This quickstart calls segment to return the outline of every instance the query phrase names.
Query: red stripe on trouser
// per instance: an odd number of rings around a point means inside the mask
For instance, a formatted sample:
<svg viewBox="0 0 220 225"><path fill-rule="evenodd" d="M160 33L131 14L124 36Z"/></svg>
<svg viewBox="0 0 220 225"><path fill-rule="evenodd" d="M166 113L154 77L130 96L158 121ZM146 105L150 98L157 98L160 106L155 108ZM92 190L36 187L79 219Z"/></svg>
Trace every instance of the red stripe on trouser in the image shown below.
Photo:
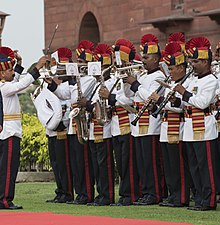
<svg viewBox="0 0 220 225"><path fill-rule="evenodd" d="M10 181L11 175L11 166L12 154L12 150L13 142L12 137L9 137L8 142L8 152L7 167L6 183L5 186L5 195L3 199L3 201L5 208L8 208L9 206L7 200L7 199L9 192Z"/></svg>
<svg viewBox="0 0 220 225"><path fill-rule="evenodd" d="M86 186L87 192L88 202L91 202L91 188L90 179L89 168L88 153L88 148L87 144L84 144L84 154L85 168L85 172Z"/></svg>
<svg viewBox="0 0 220 225"><path fill-rule="evenodd" d="M129 162L130 178L130 182L131 198L132 202L136 201L135 200L134 189L134 181L133 166L133 154L132 156L133 151L132 144L132 137L131 134L129 138L130 146L130 153Z"/></svg>
<svg viewBox="0 0 220 225"><path fill-rule="evenodd" d="M208 166L210 178L211 188L212 191L210 199L210 207L214 207L215 205L215 196L216 198L215 189L215 185L213 173L213 167L212 163L211 152L210 141L206 141L206 149L208 162Z"/></svg>
<svg viewBox="0 0 220 225"><path fill-rule="evenodd" d="M183 151L182 146L182 142L179 142L178 146L179 150L180 162L180 170L181 186L181 203L184 204L185 202L185 179L184 166Z"/></svg>
<svg viewBox="0 0 220 225"><path fill-rule="evenodd" d="M156 156L156 138L154 135L152 138L152 159L153 165L154 177L155 185L156 197L158 203L160 199L159 191L158 176L157 171Z"/></svg>
<svg viewBox="0 0 220 225"><path fill-rule="evenodd" d="M109 189L109 193L110 203L113 203L113 199L114 201L113 196L114 198L113 193L113 182L112 175L112 171L111 166L112 168L111 157L110 141L111 140L107 140L107 163L108 175Z"/></svg>
<svg viewBox="0 0 220 225"><path fill-rule="evenodd" d="M69 157L69 153L68 142L66 138L65 140L65 157L67 174L68 182L68 193L72 195L73 195L72 186L71 178L70 169L69 159L68 155Z"/></svg>

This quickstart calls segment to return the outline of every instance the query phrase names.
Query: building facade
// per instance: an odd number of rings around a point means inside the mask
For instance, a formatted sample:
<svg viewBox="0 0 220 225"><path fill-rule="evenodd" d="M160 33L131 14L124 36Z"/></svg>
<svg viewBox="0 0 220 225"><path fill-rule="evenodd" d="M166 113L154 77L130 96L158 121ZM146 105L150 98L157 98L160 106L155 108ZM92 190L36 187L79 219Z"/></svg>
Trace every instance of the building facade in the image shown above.
<svg viewBox="0 0 220 225"><path fill-rule="evenodd" d="M49 44L55 28L58 23L59 27L51 47L51 52L59 47L67 47L75 49L80 40L87 39L95 43L102 42L110 44L114 44L115 40L119 38L126 38L132 41L135 45L139 45L141 36L147 33L152 33L158 37L160 42L161 47L163 50L168 37L171 33L179 31L184 33L187 41L193 37L202 35L208 38L214 48L220 40L220 0L208 0L204 1L198 0L156 0L152 1L142 0L64 0L44 0L45 26L45 49Z"/></svg>

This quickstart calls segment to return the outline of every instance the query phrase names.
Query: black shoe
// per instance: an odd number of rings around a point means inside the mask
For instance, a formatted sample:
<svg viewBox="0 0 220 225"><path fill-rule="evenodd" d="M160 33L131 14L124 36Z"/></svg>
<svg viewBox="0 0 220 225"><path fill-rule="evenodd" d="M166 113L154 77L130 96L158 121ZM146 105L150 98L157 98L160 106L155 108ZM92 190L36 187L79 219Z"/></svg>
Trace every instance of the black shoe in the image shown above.
<svg viewBox="0 0 220 225"><path fill-rule="evenodd" d="M77 205L78 203L78 201L77 200L74 200L70 201L66 201L66 204L72 204Z"/></svg>
<svg viewBox="0 0 220 225"><path fill-rule="evenodd" d="M12 205L11 207L10 205L8 209L13 210L17 210L22 209L24 208L20 205Z"/></svg>
<svg viewBox="0 0 220 225"><path fill-rule="evenodd" d="M205 211L216 210L216 207L205 206L201 206L199 207L195 207L195 209L193 210L200 211Z"/></svg>
<svg viewBox="0 0 220 225"><path fill-rule="evenodd" d="M98 203L93 202L90 202L90 203L85 204L88 206L96 206L94 205Z"/></svg>
<svg viewBox="0 0 220 225"><path fill-rule="evenodd" d="M96 205L99 206L108 206L112 203L109 202L111 201L106 199L102 199L97 203L96 203L95 207Z"/></svg>
<svg viewBox="0 0 220 225"><path fill-rule="evenodd" d="M159 205L160 206L164 207L168 207L170 203L171 204L173 204L166 201L162 201L164 202L160 202Z"/></svg>
<svg viewBox="0 0 220 225"><path fill-rule="evenodd" d="M158 202L157 202L156 198L150 195L148 195L147 198L143 198L141 201L137 202L134 203L134 205L144 206L147 205L154 205L160 203Z"/></svg>
<svg viewBox="0 0 220 225"><path fill-rule="evenodd" d="M75 200L68 201L65 203L70 204L78 205L82 203L81 202L84 198L85 200L85 197L80 195L77 195L75 199Z"/></svg>
<svg viewBox="0 0 220 225"><path fill-rule="evenodd" d="M129 206L134 204L130 201L124 201L122 202L114 203L108 204L111 206Z"/></svg>
<svg viewBox="0 0 220 225"><path fill-rule="evenodd" d="M172 196L169 196L169 197L165 199L161 202L160 201L159 206L166 207L180 207L189 206L189 204L187 204L175 203L174 199L175 200Z"/></svg>
<svg viewBox="0 0 220 225"><path fill-rule="evenodd" d="M46 203L54 203L55 201L55 197L54 199L50 199L46 200Z"/></svg>
<svg viewBox="0 0 220 225"><path fill-rule="evenodd" d="M118 203L111 203L110 206L118 206Z"/></svg>
<svg viewBox="0 0 220 225"><path fill-rule="evenodd" d="M139 205L143 202L144 202L143 198L139 198L137 201L133 202L133 205Z"/></svg>
<svg viewBox="0 0 220 225"><path fill-rule="evenodd" d="M175 203L167 203L167 207L188 207L189 205L189 204ZM160 202L159 205L161 204Z"/></svg>
<svg viewBox="0 0 220 225"><path fill-rule="evenodd" d="M54 203L54 202L59 200L60 199L62 195L56 195L54 199L49 199L45 201L48 203Z"/></svg>
<svg viewBox="0 0 220 225"><path fill-rule="evenodd" d="M86 200L81 200L77 202L79 203L77 204L81 205L85 205L89 202Z"/></svg>
<svg viewBox="0 0 220 225"><path fill-rule="evenodd" d="M62 195L59 199L57 199L53 202L56 203L65 203L73 201L73 200L72 196L63 194Z"/></svg>
<svg viewBox="0 0 220 225"><path fill-rule="evenodd" d="M148 195L143 195L143 197L137 199L137 201L133 202L133 205L140 205L147 200Z"/></svg>
<svg viewBox="0 0 220 225"><path fill-rule="evenodd" d="M111 204L109 203L100 202L98 203L93 202L94 203L87 203L87 206L108 206Z"/></svg>
<svg viewBox="0 0 220 225"><path fill-rule="evenodd" d="M134 204L130 202L131 203L127 202L124 202L126 203L116 203L115 206L130 206ZM113 205L112 203L111 206Z"/></svg>
<svg viewBox="0 0 220 225"><path fill-rule="evenodd" d="M195 206L191 206L187 207L187 210L200 211L202 210L199 210L203 207L201 205L197 205Z"/></svg>
<svg viewBox="0 0 220 225"><path fill-rule="evenodd" d="M2 207L0 207L0 211L1 209L4 210L16 210L23 209L23 207L19 205L17 205L11 204L11 206L10 204L8 208Z"/></svg>
<svg viewBox="0 0 220 225"><path fill-rule="evenodd" d="M96 198L94 202L95 203L94 206L105 206L110 205L110 200L104 197L99 197L96 202Z"/></svg>

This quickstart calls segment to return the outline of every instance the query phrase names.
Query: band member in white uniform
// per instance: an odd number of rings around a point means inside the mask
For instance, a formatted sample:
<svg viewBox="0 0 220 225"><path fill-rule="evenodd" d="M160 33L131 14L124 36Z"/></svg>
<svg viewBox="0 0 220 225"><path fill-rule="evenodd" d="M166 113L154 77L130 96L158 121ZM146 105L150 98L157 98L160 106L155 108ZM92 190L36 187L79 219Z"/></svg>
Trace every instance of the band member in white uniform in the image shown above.
<svg viewBox="0 0 220 225"><path fill-rule="evenodd" d="M110 67L112 64L112 54L111 47L106 44L98 44L94 51L94 61L100 61L102 65L102 76L96 76L98 82L94 88L92 95L88 102L85 98L81 100L81 106L86 108L90 115L90 123L89 148L90 148L93 165L94 173L97 189L98 194L95 198L93 203L88 205L100 206L104 205L108 205L114 203L114 167L113 152L111 136L111 127L110 108L108 105L108 101L99 97L99 89L101 86L105 86L105 80L110 78Z"/></svg>
<svg viewBox="0 0 220 225"><path fill-rule="evenodd" d="M17 93L27 87L35 80L40 76L39 71L45 64L47 59L45 56L40 58L34 69L22 79L18 82L13 82L14 77L14 73L13 66L15 62L14 56L14 52L9 48L5 47L0 47L0 87L4 106L3 109L4 116L3 129L0 135L0 199L0 209L21 209L23 206L14 205L13 201L14 197L15 189L15 183L18 171L19 164L20 160L20 140L22 136L21 118L20 105Z"/></svg>
<svg viewBox="0 0 220 225"><path fill-rule="evenodd" d="M179 207L189 206L189 191L190 187L189 184L190 178L185 144L182 140L183 133L184 119L184 114L182 109L173 107L172 106L171 102L168 102L163 109L162 116L162 121L160 135L160 139L163 156L165 178L169 193L168 199L164 201L159 204L160 206ZM169 82L170 87L174 87L176 84L182 80L186 73L186 69L187 65L184 54L179 43L173 42L166 45L165 49L165 53L164 60L167 64L169 68L172 81ZM165 91L165 96L161 96L154 92L151 97L159 106L167 99L171 90L167 87ZM176 93L176 96L180 97L180 93ZM184 86L188 82L184 81Z"/></svg>
<svg viewBox="0 0 220 225"><path fill-rule="evenodd" d="M67 132L68 140L68 144L70 151L70 164L73 176L73 183L75 191L77 195L74 201L68 203L76 204L86 204L89 202L93 202L94 198L94 186L93 171L90 153L87 143L83 144L80 144L77 134L75 121L71 118ZM78 85L82 92L83 96L89 99L96 82L95 78L91 76L87 76L85 73L85 76L80 77L79 82L81 84L76 84L76 80L72 79L59 85L53 82L47 87L53 92L61 99L70 101L72 109L78 108L77 102L78 100ZM77 55L81 62L84 60L85 62L92 61L92 52L90 49L94 48L91 42L85 40L79 43L77 50Z"/></svg>
<svg viewBox="0 0 220 225"><path fill-rule="evenodd" d="M143 196L134 204L139 205L147 205L158 204L161 200L162 196L161 179L161 172L160 147L159 140L160 128L161 122L159 117L155 118L149 114L148 108L139 120L136 126L132 126L132 135L134 138L136 147L137 161L138 169L141 180L142 188L142 192ZM141 43L143 54L142 60L146 69L148 72L137 80L133 77L129 75L127 82L131 84L131 89L135 94L134 103L139 110L143 107L144 103L149 97L159 86L159 83L155 80L164 80L165 76L159 67L159 63L161 56L160 50L157 37L152 34L145 34L141 39Z"/></svg>
<svg viewBox="0 0 220 225"><path fill-rule="evenodd" d="M216 120L212 112L212 105L215 101L216 95L216 91L218 87L218 80L211 72L212 53L210 47L210 43L208 39L204 37L195 37L190 42L190 48L188 49L188 53L192 58L192 63L196 76L192 79L187 88L185 88L179 84L173 89L182 95L182 99L178 99L179 103L185 107L185 121L183 135L183 139L186 143L188 160L189 160L189 167L196 190L195 206L187 208L189 209L203 211L216 209L216 199L215 176L215 165L214 165L217 143L218 132Z"/></svg>
<svg viewBox="0 0 220 225"><path fill-rule="evenodd" d="M130 124L131 112L126 111L132 109L133 101L133 94L130 89L130 85L123 82L123 79L114 77L106 81L106 87L112 87L110 91L106 88L100 88L99 94L103 98L108 99L109 105L111 105L113 108L111 124L111 130L113 143L113 147L115 155L117 169L120 177L119 192L120 197L118 203L115 205L121 206L132 205L139 197L139 186L137 170L135 150L134 145L131 134ZM131 61L134 59L136 50L133 44L129 40L123 39L118 39L115 44L114 50L115 54L119 53L120 59L122 63L122 66L131 65Z"/></svg>

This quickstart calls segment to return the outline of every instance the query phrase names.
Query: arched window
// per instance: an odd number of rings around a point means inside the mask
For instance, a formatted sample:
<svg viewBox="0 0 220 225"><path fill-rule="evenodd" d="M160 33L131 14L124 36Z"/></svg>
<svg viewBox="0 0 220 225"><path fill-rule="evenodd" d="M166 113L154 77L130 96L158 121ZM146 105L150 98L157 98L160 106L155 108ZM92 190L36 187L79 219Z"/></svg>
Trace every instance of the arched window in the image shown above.
<svg viewBox="0 0 220 225"><path fill-rule="evenodd" d="M95 45L100 42L100 38L99 27L96 19L93 13L91 12L87 12L84 16L81 22L79 34L79 43L82 40L88 40L92 41Z"/></svg>

